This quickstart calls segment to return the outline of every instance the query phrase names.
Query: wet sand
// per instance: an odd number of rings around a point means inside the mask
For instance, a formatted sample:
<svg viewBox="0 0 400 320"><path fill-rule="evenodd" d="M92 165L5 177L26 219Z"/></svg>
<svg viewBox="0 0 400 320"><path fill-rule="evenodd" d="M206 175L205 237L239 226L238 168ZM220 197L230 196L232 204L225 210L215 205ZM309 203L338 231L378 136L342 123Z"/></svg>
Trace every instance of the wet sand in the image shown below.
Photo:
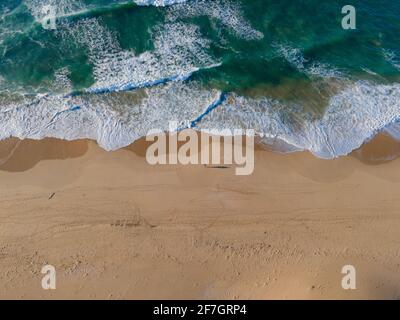
<svg viewBox="0 0 400 320"><path fill-rule="evenodd" d="M146 143L142 140L127 148L114 152L104 152L93 142L84 140L71 142L48 139L41 141L21 141L14 139L0 142L0 189L0 298L51 299L58 298L135 299L273 299L292 298L311 299L400 298L400 196L400 159L394 159L400 150L399 144L388 137L382 135L351 155L335 160L320 160L307 153L284 155L257 149L254 174L250 176L235 176L233 168L219 169L200 166L149 166L144 158ZM57 289L46 291L41 288L41 267L52 264L57 270ZM351 264L357 269L357 290L342 290L342 266Z"/></svg>

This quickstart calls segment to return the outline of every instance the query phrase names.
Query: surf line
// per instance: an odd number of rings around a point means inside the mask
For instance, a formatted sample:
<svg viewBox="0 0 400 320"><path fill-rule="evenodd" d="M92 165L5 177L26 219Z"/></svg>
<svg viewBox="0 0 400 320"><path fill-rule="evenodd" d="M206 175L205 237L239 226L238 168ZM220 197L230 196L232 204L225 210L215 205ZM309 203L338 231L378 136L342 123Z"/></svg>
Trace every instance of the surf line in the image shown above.
<svg viewBox="0 0 400 320"><path fill-rule="evenodd" d="M190 74L184 75L179 75L173 76L166 78L158 79L141 83L132 83L128 82L120 85L112 85L108 87L90 88L84 90L80 90L74 91L64 95L64 98L68 98L75 97L87 94L106 94L111 93L126 92L138 89L150 88L151 87L169 83L170 82L177 82L181 81L182 82L189 79L192 76L193 72L188 73Z"/></svg>
<svg viewBox="0 0 400 320"><path fill-rule="evenodd" d="M214 101L203 113L190 123L190 128L192 128L196 127L198 123L202 121L203 118L209 114L215 109L226 101L227 97L227 93L223 92L222 92L217 100Z"/></svg>

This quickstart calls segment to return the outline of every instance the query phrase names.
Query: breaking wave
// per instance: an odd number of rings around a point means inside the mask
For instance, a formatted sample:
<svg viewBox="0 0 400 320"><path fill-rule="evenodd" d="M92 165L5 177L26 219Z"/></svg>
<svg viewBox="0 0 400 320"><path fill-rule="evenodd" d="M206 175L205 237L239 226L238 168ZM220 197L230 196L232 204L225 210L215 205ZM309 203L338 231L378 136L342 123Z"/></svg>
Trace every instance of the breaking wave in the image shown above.
<svg viewBox="0 0 400 320"><path fill-rule="evenodd" d="M147 134L151 129L169 130L169 121L177 121L182 126L191 127L198 130L252 129L269 145L286 145L284 151L308 150L318 157L329 159L344 155L359 147L377 133L400 122L400 85L378 85L366 82L355 83L332 97L322 118L316 117L302 106L268 98L256 99L205 89L194 82L177 81L129 92L98 94L86 94L71 97L49 96L36 97L10 104L0 112L0 121L3 125L0 131L0 139L11 137L41 139L45 137L53 137L70 140L84 138L96 140L105 150L114 150L128 145Z"/></svg>

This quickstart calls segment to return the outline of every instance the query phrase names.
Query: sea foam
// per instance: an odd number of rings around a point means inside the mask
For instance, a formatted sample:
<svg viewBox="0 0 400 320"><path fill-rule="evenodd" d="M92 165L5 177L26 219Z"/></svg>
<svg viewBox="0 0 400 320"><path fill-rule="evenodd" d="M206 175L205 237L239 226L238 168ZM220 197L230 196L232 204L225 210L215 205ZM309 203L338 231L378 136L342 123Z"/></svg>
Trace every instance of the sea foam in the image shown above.
<svg viewBox="0 0 400 320"><path fill-rule="evenodd" d="M105 150L113 150L123 147L144 136L152 129L169 130L169 121L176 121L184 127L192 123L195 130L254 129L265 143L283 146L282 151L308 150L318 157L329 159L348 154L379 132L397 123L400 119L400 85L379 85L367 82L356 82L331 98L326 111L322 117L315 116L302 106L268 98L254 99L229 93L223 100L219 91L205 89L194 82L174 82L143 89L138 92L128 92L99 94L88 94L72 97L51 96L47 95L31 99L25 98L24 103L10 104L0 112L0 121L3 125L0 134L1 140L10 136L38 139L53 137L70 140L82 138L95 139ZM211 105L213 110L207 112Z"/></svg>
<svg viewBox="0 0 400 320"><path fill-rule="evenodd" d="M165 6L180 3L186 2L186 0L134 0L135 3L139 5L143 5L148 6L148 5L159 6Z"/></svg>
<svg viewBox="0 0 400 320"><path fill-rule="evenodd" d="M176 5L170 8L168 18L173 21L178 18L205 16L209 17L209 18L218 22L239 37L248 40L260 40L264 38L263 33L253 28L246 18L243 15L241 6L237 1L215 0L196 0Z"/></svg>
<svg viewBox="0 0 400 320"><path fill-rule="evenodd" d="M220 65L219 61L208 54L210 43L207 39L203 38L197 26L178 22L165 24L155 27L152 33L154 50L145 52L138 55L133 51L124 50L120 47L116 35L103 26L99 19L91 18L82 20L77 23L64 23L58 31L66 42L71 41L84 46L94 67L93 73L96 82L86 91L96 93L115 91L123 91L155 85L165 82L186 79L193 73L201 69L211 68Z"/></svg>
<svg viewBox="0 0 400 320"><path fill-rule="evenodd" d="M330 159L348 154L381 131L400 120L400 84L386 85L380 85L362 81L359 81L348 86L343 90L331 97L322 117L314 114L301 105L266 98L260 99L253 99L233 95L229 98L218 108L212 111L210 115L200 123L199 128L233 128L254 129L258 135L262 137L267 144L280 142L286 145L288 151L301 150L307 150L321 158Z"/></svg>

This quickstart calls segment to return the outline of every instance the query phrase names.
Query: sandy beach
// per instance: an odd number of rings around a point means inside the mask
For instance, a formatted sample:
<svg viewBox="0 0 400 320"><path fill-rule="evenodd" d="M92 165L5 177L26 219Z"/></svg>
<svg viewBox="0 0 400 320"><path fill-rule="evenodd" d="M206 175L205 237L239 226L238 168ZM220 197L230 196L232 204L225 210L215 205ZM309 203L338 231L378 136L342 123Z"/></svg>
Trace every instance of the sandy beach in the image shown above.
<svg viewBox="0 0 400 320"><path fill-rule="evenodd" d="M399 145L386 136L381 136L350 156L328 161L318 159L308 153L279 154L258 148L255 154L255 170L252 176L235 176L233 168L210 168L202 166L150 166L144 158L146 143L141 140L130 147L114 152L107 152L99 148L95 142L83 140L71 142L49 139L37 141L11 139L0 143L0 298L45 299L260 299L337 299L400 298L400 218L399 213L400 159L388 161L388 156L398 153ZM41 267L52 264L57 270L57 290L43 290L41 286ZM344 265L353 265L357 271L357 290L343 290L341 269Z"/></svg>

